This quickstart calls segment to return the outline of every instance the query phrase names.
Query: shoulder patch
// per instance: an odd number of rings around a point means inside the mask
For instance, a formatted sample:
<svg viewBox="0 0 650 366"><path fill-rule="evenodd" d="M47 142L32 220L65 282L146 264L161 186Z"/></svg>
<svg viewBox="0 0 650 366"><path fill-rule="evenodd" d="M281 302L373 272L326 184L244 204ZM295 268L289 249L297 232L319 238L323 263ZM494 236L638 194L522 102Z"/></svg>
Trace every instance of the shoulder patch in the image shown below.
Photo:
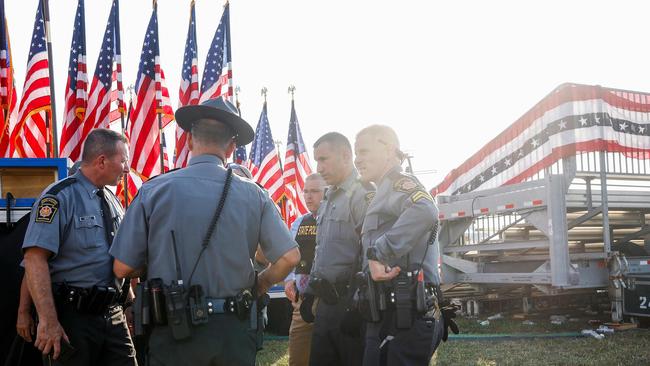
<svg viewBox="0 0 650 366"><path fill-rule="evenodd" d="M394 182L393 187L395 191L407 193L411 193L417 190L423 190L423 188L419 182L411 177L405 176Z"/></svg>
<svg viewBox="0 0 650 366"><path fill-rule="evenodd" d="M77 179L73 177L69 177L60 181L51 187L46 193L47 194L52 195L56 195L57 194L65 188L71 185L77 181Z"/></svg>
<svg viewBox="0 0 650 366"><path fill-rule="evenodd" d="M366 193L365 198L367 204L368 202L368 204L372 201L375 196L376 192L375 191L371 191L371 192Z"/></svg>
<svg viewBox="0 0 650 366"><path fill-rule="evenodd" d="M39 200L39 202L36 214L35 222L40 223L46 223L51 224L58 210L59 205L59 201L54 197L44 197Z"/></svg>
<svg viewBox="0 0 650 366"><path fill-rule="evenodd" d="M410 198L413 203L416 203L421 200L427 200L433 203L433 199L430 194L422 190L418 190L416 191L410 195Z"/></svg>

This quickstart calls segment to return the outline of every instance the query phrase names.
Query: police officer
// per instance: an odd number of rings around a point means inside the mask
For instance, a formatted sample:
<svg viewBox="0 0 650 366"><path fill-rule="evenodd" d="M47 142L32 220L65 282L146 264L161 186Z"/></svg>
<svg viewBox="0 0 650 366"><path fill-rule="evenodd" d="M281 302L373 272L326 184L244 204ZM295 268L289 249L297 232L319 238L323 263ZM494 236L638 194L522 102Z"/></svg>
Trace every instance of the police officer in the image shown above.
<svg viewBox="0 0 650 366"><path fill-rule="evenodd" d="M346 137L336 132L330 132L319 138L314 145L314 156L317 163L317 170L330 186L319 209L317 220L316 251L307 292L314 295L318 302L316 308L310 355L310 365L356 365L361 364L363 349L362 338L341 333L341 324L351 300L350 284L353 277L360 268L360 232L372 185L363 185L358 179L358 174L353 165L351 145ZM301 313L307 313L312 307L308 297L302 303Z"/></svg>
<svg viewBox="0 0 650 366"><path fill-rule="evenodd" d="M305 178L303 193L304 202L309 212L299 217L292 223L291 232L299 245L301 253L301 260L294 273L291 273L285 281L285 294L292 304L294 309L289 332L289 366L307 365L309 361L309 353L311 344L313 324L303 320L300 313L300 305L304 297L304 293L307 288L309 275L313 262L316 243L316 217L320 203L323 198L326 184L320 174L314 173Z"/></svg>
<svg viewBox="0 0 650 366"><path fill-rule="evenodd" d="M23 246L27 283L39 317L35 345L46 355L51 355L50 363L61 355L61 361L54 364L75 365L90 365L100 361L109 365L136 365L135 352L128 331L122 308L117 302L118 287L112 272L112 259L108 251L123 214L119 201L105 186L116 185L128 170L128 151L124 137L112 131L104 129L94 129L88 136L83 147L81 168L75 174L48 187L33 208Z"/></svg>
<svg viewBox="0 0 650 366"><path fill-rule="evenodd" d="M438 216L438 211L431 196L415 177L401 171L402 154L399 149L399 142L396 134L389 126L373 125L362 130L357 134L355 144L355 165L359 171L362 180L376 183L377 191L367 210L362 229L362 240L364 251L364 268L369 271L374 281L381 284L385 294L393 293L394 302L390 301L379 322L368 322L365 341L364 365L428 365L433 354L441 339L443 330L439 312L433 315L436 306L434 293L439 287L440 282L436 269L439 257L438 247L429 244ZM417 312L417 291L413 291L419 279L428 299L426 316L423 311ZM398 286L405 285L406 292L399 292ZM423 270L423 276L418 276ZM405 298L398 296L406 294Z"/></svg>
<svg viewBox="0 0 650 366"><path fill-rule="evenodd" d="M190 132L188 141L192 156L187 167L160 176L145 183L130 205L110 252L115 257L114 272L119 277L131 277L144 274L149 284L162 283L168 310L171 302L174 313L167 312L167 325L154 326L150 337L148 358L151 365L254 365L257 348L255 319L249 299L265 293L272 284L282 280L300 260L299 251L273 202L254 182L238 177L223 166L234 150L236 143L244 145L252 142L254 132L247 122L240 118L234 105L222 98L206 100L201 105L181 107L176 112L176 121L186 131ZM256 277L252 262L258 243L272 264ZM193 311L188 315L188 296L201 312ZM178 331L190 321L188 334ZM182 287L185 293L179 300L177 288Z"/></svg>

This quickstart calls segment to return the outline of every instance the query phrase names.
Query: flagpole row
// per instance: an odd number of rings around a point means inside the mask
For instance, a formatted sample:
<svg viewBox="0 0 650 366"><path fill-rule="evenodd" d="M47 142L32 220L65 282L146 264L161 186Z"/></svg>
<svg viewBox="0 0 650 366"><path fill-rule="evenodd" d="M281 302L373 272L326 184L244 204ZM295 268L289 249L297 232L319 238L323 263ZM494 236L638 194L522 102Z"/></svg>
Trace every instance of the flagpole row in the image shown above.
<svg viewBox="0 0 650 366"><path fill-rule="evenodd" d="M129 201L129 196L128 198L129 191L128 178L128 174L130 174L130 162L126 162L129 164L129 173L123 176L123 191L124 197L125 209L128 209ZM126 127L125 120L124 111L120 111L121 130L124 137L126 137ZM129 106L132 102L132 94L133 86L131 85L127 87L127 91L129 91L129 99L130 97ZM126 112L130 114L130 110ZM129 117L127 114L127 119Z"/></svg>
<svg viewBox="0 0 650 366"><path fill-rule="evenodd" d="M41 0L42 9L45 27L45 35L46 39L48 56L49 78L51 104L51 113L49 113L49 118L46 118L46 133L51 134L51 145L52 146L47 146L48 152L48 157L50 157L50 147L54 157L58 157L58 145L57 140L58 136L57 129L55 94L54 77L53 66L52 45L50 31L49 0ZM51 126L47 126L48 121Z"/></svg>

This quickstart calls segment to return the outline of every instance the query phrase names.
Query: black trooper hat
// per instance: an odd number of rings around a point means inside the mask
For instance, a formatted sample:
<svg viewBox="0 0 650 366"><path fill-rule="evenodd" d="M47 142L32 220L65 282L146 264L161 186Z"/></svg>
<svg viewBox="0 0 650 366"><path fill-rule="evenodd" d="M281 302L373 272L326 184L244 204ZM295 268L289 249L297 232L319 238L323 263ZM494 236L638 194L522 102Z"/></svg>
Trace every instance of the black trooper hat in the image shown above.
<svg viewBox="0 0 650 366"><path fill-rule="evenodd" d="M175 118L179 126L185 131L190 132L193 125L197 120L204 119L214 119L231 127L235 133L235 137L237 145L245 145L253 141L254 136L254 132L251 126L239 116L237 108L230 102L222 97L209 99L198 105L189 105L178 108L175 113Z"/></svg>

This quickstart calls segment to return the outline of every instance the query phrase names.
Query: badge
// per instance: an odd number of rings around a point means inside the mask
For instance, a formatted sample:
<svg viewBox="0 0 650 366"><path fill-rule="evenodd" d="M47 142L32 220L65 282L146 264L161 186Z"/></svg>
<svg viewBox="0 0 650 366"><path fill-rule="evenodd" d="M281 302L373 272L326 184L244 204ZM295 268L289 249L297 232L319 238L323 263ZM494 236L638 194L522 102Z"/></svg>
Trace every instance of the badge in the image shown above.
<svg viewBox="0 0 650 366"><path fill-rule="evenodd" d="M375 193L377 192L372 191L374 192L370 192L366 193L365 198L367 204L368 202L368 204L372 201L375 196Z"/></svg>
<svg viewBox="0 0 650 366"><path fill-rule="evenodd" d="M53 220L58 210L59 203L57 199L52 197L43 197L39 202L36 215L35 222L40 223L52 223Z"/></svg>
<svg viewBox="0 0 650 366"><path fill-rule="evenodd" d="M412 178L408 177L403 177L396 181L393 186L394 190L401 192L407 193L411 193L415 190L420 188L421 189L422 188L420 184Z"/></svg>

